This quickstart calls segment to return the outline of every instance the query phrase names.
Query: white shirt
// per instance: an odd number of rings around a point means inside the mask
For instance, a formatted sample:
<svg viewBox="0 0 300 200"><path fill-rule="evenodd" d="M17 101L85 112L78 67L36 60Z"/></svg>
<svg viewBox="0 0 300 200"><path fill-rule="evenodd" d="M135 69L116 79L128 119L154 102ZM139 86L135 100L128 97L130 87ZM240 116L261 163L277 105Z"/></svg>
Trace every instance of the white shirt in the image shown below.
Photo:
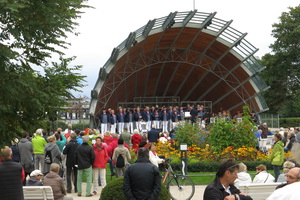
<svg viewBox="0 0 300 200"><path fill-rule="evenodd" d="M237 173L238 178L236 179L234 185L238 188L240 184L248 184L252 183L252 179L250 175L251 174L249 174L246 172L241 172Z"/></svg>
<svg viewBox="0 0 300 200"><path fill-rule="evenodd" d="M274 191L266 200L299 200L299 191L298 193L300 186L300 182L296 182L285 186Z"/></svg>
<svg viewBox="0 0 300 200"><path fill-rule="evenodd" d="M276 180L275 179L271 174L266 171L262 171L256 175L253 180L253 183L272 183Z"/></svg>
<svg viewBox="0 0 300 200"><path fill-rule="evenodd" d="M159 164L163 162L163 159L159 158L156 153L156 155L153 155L155 154L151 151L149 151L149 158L150 162L158 167L158 163Z"/></svg>

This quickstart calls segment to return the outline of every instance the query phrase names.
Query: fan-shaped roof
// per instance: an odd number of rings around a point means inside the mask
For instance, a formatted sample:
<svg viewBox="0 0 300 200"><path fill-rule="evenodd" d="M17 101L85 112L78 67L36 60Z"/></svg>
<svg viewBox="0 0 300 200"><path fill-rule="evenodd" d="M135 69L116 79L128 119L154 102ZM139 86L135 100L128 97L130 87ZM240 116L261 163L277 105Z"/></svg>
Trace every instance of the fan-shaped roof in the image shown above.
<svg viewBox="0 0 300 200"><path fill-rule="evenodd" d="M92 98L90 110L91 114L96 116L102 108L107 107L116 108L119 102L133 102L136 97L179 97L181 101L212 101L212 111L216 112L222 109L233 111L241 110L241 106L248 105L254 112L261 112L268 109L264 99L260 93L268 88L259 74L264 68L257 61L254 56L258 50L245 39L246 34L240 32L229 25L233 22L215 18L216 13L204 13L195 11L188 12L175 12L158 19L151 20L144 26L131 33L119 46L113 49L111 56L100 70L98 79L92 92Z"/></svg>

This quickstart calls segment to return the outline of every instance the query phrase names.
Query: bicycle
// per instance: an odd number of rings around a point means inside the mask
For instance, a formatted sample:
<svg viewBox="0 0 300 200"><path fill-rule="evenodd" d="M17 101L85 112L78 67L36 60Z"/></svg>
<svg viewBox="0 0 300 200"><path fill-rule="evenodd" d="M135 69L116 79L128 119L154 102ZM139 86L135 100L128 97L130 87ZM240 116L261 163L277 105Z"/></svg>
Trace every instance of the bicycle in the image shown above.
<svg viewBox="0 0 300 200"><path fill-rule="evenodd" d="M171 196L172 200L189 200L193 197L195 190L195 185L192 180L188 177L184 175L179 175L174 172L170 164L168 163L172 160L170 159L165 159L165 161L162 167L166 172L164 176L163 177L162 184L163 182L164 184L171 173L172 177L167 183L167 188Z"/></svg>

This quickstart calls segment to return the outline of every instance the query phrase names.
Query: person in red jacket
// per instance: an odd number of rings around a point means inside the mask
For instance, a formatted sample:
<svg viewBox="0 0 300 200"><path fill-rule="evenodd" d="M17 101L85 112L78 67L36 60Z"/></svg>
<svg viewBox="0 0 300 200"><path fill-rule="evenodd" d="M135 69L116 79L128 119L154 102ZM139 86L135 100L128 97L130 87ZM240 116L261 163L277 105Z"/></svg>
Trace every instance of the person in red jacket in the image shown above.
<svg viewBox="0 0 300 200"><path fill-rule="evenodd" d="M113 141L113 137L112 137L110 132L106 132L103 139L106 144L108 145Z"/></svg>
<svg viewBox="0 0 300 200"><path fill-rule="evenodd" d="M136 130L135 128L134 133L131 138L132 148L133 150L134 148L134 152L137 154L137 150L139 149L139 145L142 141L142 137L139 133L137 129Z"/></svg>
<svg viewBox="0 0 300 200"><path fill-rule="evenodd" d="M93 192L95 196L98 192L98 177L100 174L100 179L102 188L104 188L106 185L106 164L108 160L109 159L108 154L106 149L102 144L103 141L101 137L97 137L96 139L96 143L94 144L93 148L95 155L95 159L92 167L93 169Z"/></svg>

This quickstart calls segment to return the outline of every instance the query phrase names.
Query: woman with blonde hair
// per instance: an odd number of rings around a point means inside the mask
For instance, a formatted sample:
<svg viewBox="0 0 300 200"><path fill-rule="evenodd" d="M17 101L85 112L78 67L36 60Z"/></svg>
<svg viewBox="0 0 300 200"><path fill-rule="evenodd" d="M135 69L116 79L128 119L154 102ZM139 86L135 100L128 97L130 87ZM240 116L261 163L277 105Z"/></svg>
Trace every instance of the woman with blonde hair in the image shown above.
<svg viewBox="0 0 300 200"><path fill-rule="evenodd" d="M283 173L280 174L277 180L277 182L286 182L286 175L290 169L294 168L295 167L295 163L294 163L290 161L286 161L285 163L284 161L283 168Z"/></svg>
<svg viewBox="0 0 300 200"><path fill-rule="evenodd" d="M234 184L238 189L239 185L243 184L247 184L252 183L252 179L249 173L247 173L247 167L244 163L240 163L238 164L239 166L239 170L237 174L238 178L235 180Z"/></svg>
<svg viewBox="0 0 300 200"><path fill-rule="evenodd" d="M43 171L42 173L45 175L46 174L50 171L50 167L51 163L54 163L61 164L61 153L59 149L59 148L56 143L56 139L55 135L53 135L47 138L47 139L49 143L47 143L44 149L45 159L45 161ZM51 160L50 162L46 161L46 158L49 153L51 154Z"/></svg>

